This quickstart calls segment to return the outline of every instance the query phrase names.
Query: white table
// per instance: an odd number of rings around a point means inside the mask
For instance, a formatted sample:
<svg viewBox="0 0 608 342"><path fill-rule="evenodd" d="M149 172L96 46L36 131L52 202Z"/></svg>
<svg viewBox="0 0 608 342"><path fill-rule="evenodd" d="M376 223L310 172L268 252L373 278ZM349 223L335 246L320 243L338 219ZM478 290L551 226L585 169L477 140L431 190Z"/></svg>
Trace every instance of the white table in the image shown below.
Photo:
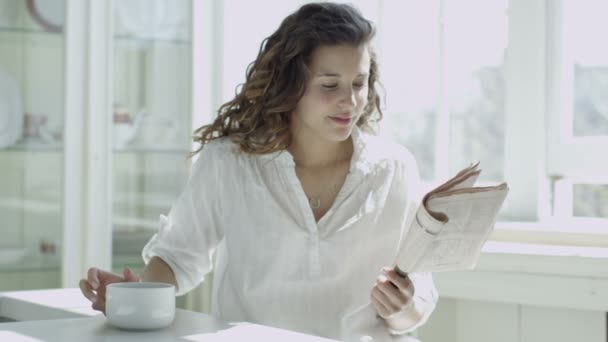
<svg viewBox="0 0 608 342"><path fill-rule="evenodd" d="M17 322L0 323L0 342L38 342L105 341L120 342L143 341L147 342L166 341L268 341L313 342L334 341L328 339L260 325L247 323L231 324L219 320L209 315L185 310L177 309L174 322L167 328L150 331L132 331L117 329L108 324L104 315L92 309L90 304L77 288L66 289L38 290L0 293L0 315L17 320ZM403 342L420 342L416 339L405 335L395 339L391 338L387 340ZM360 341L370 341L364 338Z"/></svg>
<svg viewBox="0 0 608 342"><path fill-rule="evenodd" d="M327 339L254 324L228 324L209 315L185 310L177 309L175 320L172 325L164 329L149 331L131 331L118 329L109 325L104 315L90 308L90 304L80 293L79 289L58 289L50 290L12 292L0 293L0 315L18 320L18 322L0 323L0 341L21 342L34 342L47 341L51 342L90 341L110 341L114 342L129 341L144 341L148 342L163 341L306 341L314 342L331 341Z"/></svg>

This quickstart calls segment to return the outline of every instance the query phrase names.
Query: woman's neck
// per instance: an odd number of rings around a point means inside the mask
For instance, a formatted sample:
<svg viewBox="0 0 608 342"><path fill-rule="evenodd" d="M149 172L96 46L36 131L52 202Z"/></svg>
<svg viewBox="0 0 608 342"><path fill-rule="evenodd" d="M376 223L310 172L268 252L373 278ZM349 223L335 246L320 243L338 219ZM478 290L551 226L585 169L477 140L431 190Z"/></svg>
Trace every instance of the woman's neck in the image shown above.
<svg viewBox="0 0 608 342"><path fill-rule="evenodd" d="M297 167L311 169L333 166L346 159L350 160L353 153L353 149L352 136L341 142L335 142L319 139L303 139L303 137L294 136L291 145L287 150L292 154L295 163Z"/></svg>

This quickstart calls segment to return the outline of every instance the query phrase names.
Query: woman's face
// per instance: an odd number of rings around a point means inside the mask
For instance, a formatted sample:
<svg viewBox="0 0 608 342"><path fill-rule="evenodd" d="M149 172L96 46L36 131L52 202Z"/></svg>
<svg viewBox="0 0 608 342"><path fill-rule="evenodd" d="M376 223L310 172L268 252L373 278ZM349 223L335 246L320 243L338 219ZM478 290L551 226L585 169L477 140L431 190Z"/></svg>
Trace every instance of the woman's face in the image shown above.
<svg viewBox="0 0 608 342"><path fill-rule="evenodd" d="M322 46L313 51L309 67L311 74L304 94L294 110L292 124L292 133L296 135L302 135L307 138L322 139L333 142L345 141L350 135L367 103L370 62L370 58L367 45L356 47L346 45Z"/></svg>

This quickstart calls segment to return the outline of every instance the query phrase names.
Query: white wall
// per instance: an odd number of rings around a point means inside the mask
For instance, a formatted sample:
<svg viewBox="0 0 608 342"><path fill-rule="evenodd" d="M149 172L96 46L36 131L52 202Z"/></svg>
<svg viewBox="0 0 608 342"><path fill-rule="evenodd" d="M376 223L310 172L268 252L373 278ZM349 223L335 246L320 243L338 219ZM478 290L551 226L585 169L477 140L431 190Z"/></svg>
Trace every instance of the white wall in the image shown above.
<svg viewBox="0 0 608 342"><path fill-rule="evenodd" d="M441 298L436 311L426 325L419 329L419 338L424 342L525 342L607 342L606 327L606 313L598 311L550 308L537 306L448 298Z"/></svg>

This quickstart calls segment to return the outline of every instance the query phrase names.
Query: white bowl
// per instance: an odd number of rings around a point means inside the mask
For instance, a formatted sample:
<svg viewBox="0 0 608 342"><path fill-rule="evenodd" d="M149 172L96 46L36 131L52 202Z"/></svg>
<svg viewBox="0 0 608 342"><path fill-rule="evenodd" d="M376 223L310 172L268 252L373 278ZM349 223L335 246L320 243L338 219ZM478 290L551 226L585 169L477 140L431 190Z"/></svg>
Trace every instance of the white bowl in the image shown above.
<svg viewBox="0 0 608 342"><path fill-rule="evenodd" d="M13 265L21 262L25 257L28 251L24 248L0 248L0 265Z"/></svg>
<svg viewBox="0 0 608 342"><path fill-rule="evenodd" d="M141 330L158 329L163 328L171 324L175 316L175 286L171 284L146 282L130 282L126 283L115 283L107 285L106 294L106 315L109 323L116 327L126 329Z"/></svg>

